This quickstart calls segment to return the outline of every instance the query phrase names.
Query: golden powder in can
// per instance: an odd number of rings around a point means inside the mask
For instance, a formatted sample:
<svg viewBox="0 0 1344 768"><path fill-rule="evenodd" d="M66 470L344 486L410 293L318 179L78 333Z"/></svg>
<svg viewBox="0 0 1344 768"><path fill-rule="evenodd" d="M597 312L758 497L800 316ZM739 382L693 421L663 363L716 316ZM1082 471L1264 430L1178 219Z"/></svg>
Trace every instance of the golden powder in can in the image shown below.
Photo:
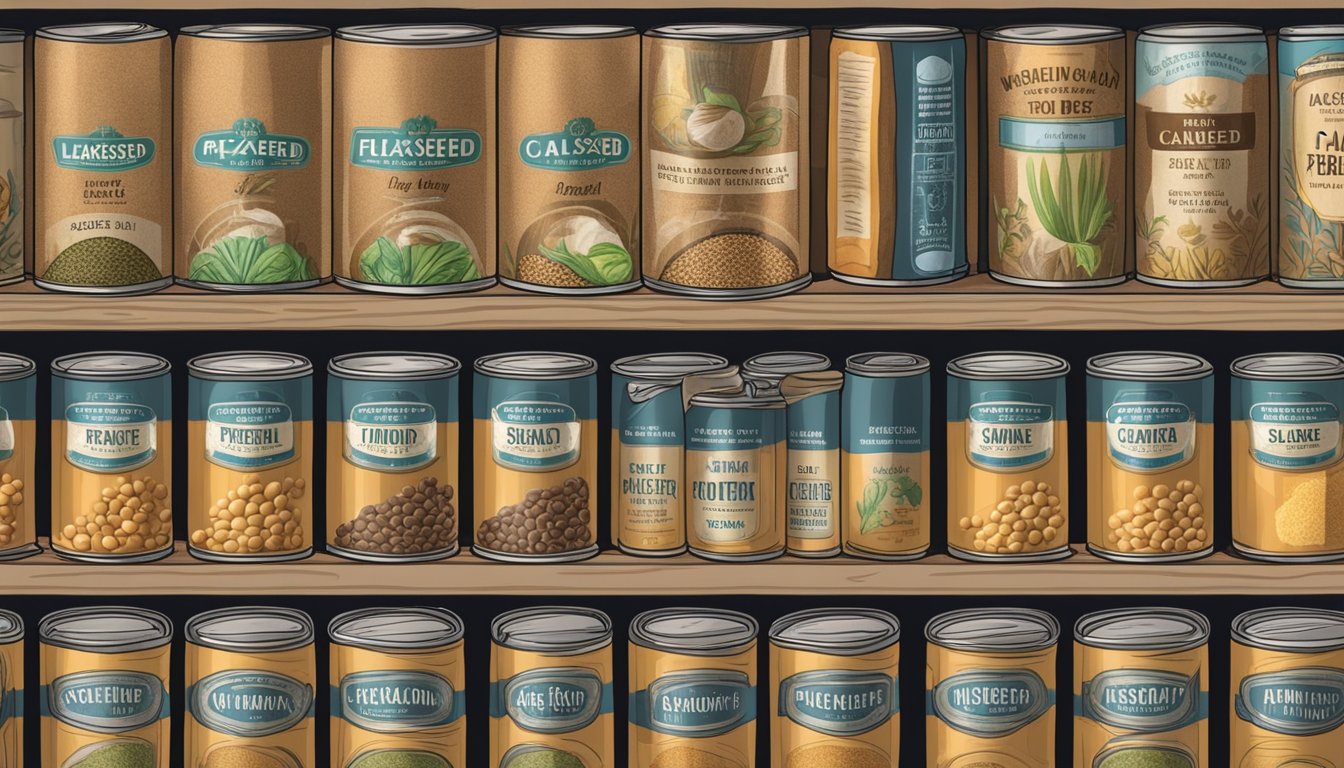
<svg viewBox="0 0 1344 768"><path fill-rule="evenodd" d="M655 757L650 764L650 768L742 768L740 763L703 750L685 746L678 746L662 752Z"/></svg>
<svg viewBox="0 0 1344 768"><path fill-rule="evenodd" d="M680 284L719 288L747 288L775 285L789 281L798 276L798 267L792 256L767 237L755 233L738 232L712 235L693 243L672 259L660 279Z"/></svg>
<svg viewBox="0 0 1344 768"><path fill-rule="evenodd" d="M875 750L836 744L820 744L798 749L789 754L784 768L889 768L893 763L891 758Z"/></svg>

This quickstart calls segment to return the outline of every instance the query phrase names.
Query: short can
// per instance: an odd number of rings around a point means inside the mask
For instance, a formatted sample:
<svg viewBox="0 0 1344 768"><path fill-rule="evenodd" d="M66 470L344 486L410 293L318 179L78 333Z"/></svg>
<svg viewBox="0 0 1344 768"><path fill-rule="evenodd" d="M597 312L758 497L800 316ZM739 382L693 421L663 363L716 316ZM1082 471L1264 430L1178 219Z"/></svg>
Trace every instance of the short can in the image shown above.
<svg viewBox="0 0 1344 768"><path fill-rule="evenodd" d="M116 562L142 562L165 557L173 551L172 484L172 428L171 365L165 358L137 352L98 352L64 356L52 362L51 547L56 554L69 559Z"/></svg>
<svg viewBox="0 0 1344 768"><path fill-rule="evenodd" d="M976 608L938 614L926 626L927 653L926 662L926 765L930 768L1053 768L1055 762L1056 655L1060 629L1055 617L1039 610L1011 608Z"/></svg>
<svg viewBox="0 0 1344 768"><path fill-rule="evenodd" d="M489 355L475 360L473 389L474 431L474 495L476 534L473 551L486 558L520 562L537 561L563 562L586 559L598 553L596 481L598 460L596 360L583 355L554 352L526 352Z"/></svg>
<svg viewBox="0 0 1344 768"><path fill-rule="evenodd" d="M968 273L966 233L966 39L959 29L942 26L876 25L835 29L830 42L829 160L828 164L829 266L832 276L847 282L881 286L926 285L956 280Z"/></svg>
<svg viewBox="0 0 1344 768"><path fill-rule="evenodd" d="M987 352L960 357L948 363L947 404L948 503L947 523L949 552L956 557L974 560L1051 560L1069 557L1068 456L1065 384L1070 365L1063 359L1050 355L1026 352Z"/></svg>
<svg viewBox="0 0 1344 768"><path fill-rule="evenodd" d="M138 768L167 768L171 763L170 654L173 631L171 620L159 613L139 608L109 607L67 609L49 614L39 623L42 729L42 765L63 768L93 768L97 766L134 766Z"/></svg>
<svg viewBox="0 0 1344 768"><path fill-rule="evenodd" d="M21 281L25 275L25 261L30 239L27 233L30 203L26 186L26 160L29 150L25 142L27 58L25 33L20 29L0 28L0 285Z"/></svg>
<svg viewBox="0 0 1344 768"><path fill-rule="evenodd" d="M333 50L334 111L333 192L336 221L333 268L336 281L346 286L385 293L436 294L478 289L493 284L495 257L495 103L496 33L490 28L461 24L375 24L341 28L336 32Z"/></svg>
<svg viewBox="0 0 1344 768"><path fill-rule="evenodd" d="M1095 356L1087 362L1088 550L1103 558L1125 561L1180 560L1199 558L1212 552L1214 537L1214 484L1213 369L1205 359L1190 354L1157 352L1122 352Z"/></svg>
<svg viewBox="0 0 1344 768"><path fill-rule="evenodd" d="M330 30L318 26L270 24L219 24L182 27L175 44L174 132L177 149L175 180L175 260L177 281L194 287L231 291L270 291L307 287L331 279L332 229L331 203L332 47ZM221 81L241 84L221 89Z"/></svg>
<svg viewBox="0 0 1344 768"><path fill-rule="evenodd" d="M640 282L640 39L633 27L598 25L550 25L503 28L499 45L500 237L500 281L510 286L549 293L612 293L637 287Z"/></svg>
<svg viewBox="0 0 1344 768"><path fill-rule="evenodd" d="M408 607L404 608L368 608L346 612L334 618L327 629L330 641L331 749L329 765L335 768L387 768L401 766L420 768L466 768L465 663L463 653L463 623L454 613L438 608Z"/></svg>
<svg viewBox="0 0 1344 768"><path fill-rule="evenodd" d="M490 707L490 765L502 768L530 768L534 766L555 766L559 768L613 768L618 765L614 745L615 728L612 648L613 630L610 618L599 610L569 607L536 607L514 610L496 617L491 627Z"/></svg>
<svg viewBox="0 0 1344 768"><path fill-rule="evenodd" d="M1085 615L1075 624L1073 661L1074 733L1073 765L1083 768L1116 768L1129 765L1151 765L1172 768L1206 768L1209 764L1209 692L1208 643L1211 625L1202 614L1183 609L1156 607L1101 611Z"/></svg>
<svg viewBox="0 0 1344 768"><path fill-rule="evenodd" d="M459 460L458 380L461 363L447 355L407 352L345 354L332 359L328 365L326 465L327 475L326 518L327 550L342 557L375 561L419 561L445 558L458 552Z"/></svg>
<svg viewBox="0 0 1344 768"><path fill-rule="evenodd" d="M802 27L749 24L686 24L657 27L645 32L643 48L644 179L643 186L643 271L645 283L659 290L712 299L756 298L783 294L803 288L812 280L806 247L809 241L809 126L807 118L809 67L808 30Z"/></svg>
<svg viewBox="0 0 1344 768"><path fill-rule="evenodd" d="M786 469L784 487L786 548L789 554L801 557L820 558L839 554L841 550L841 461L840 456L842 371L827 370L792 374L782 380L779 391L786 404Z"/></svg>
<svg viewBox="0 0 1344 768"><path fill-rule="evenodd" d="M929 549L931 536L930 457L930 361L922 356L902 353L870 352L852 356L846 360L841 419L842 451L841 514L843 549L848 555L881 560L908 560L923 557Z"/></svg>
<svg viewBox="0 0 1344 768"><path fill-rule="evenodd" d="M143 293L165 287L173 281L172 250L172 43L166 30L138 23L64 25L39 29L34 44L35 132L35 178L34 273L38 286L55 290L105 294Z"/></svg>
<svg viewBox="0 0 1344 768"><path fill-rule="evenodd" d="M721 356L704 353L655 353L622 358L612 364L612 419L611 432L612 478L612 540L622 551L639 556L672 556L686 550L684 382L690 377L729 370L729 362Z"/></svg>
<svg viewBox="0 0 1344 768"><path fill-rule="evenodd" d="M850 768L890 768L900 762L899 652L900 624L892 614L880 610L823 608L794 612L779 619L769 628L769 643L772 727L771 765L781 768L815 768L820 765Z"/></svg>
<svg viewBox="0 0 1344 768"><path fill-rule="evenodd" d="M189 552L197 558L220 561L301 559L312 553L313 513L305 500L312 475L312 363L305 357L290 353L245 351L206 354L188 361Z"/></svg>
<svg viewBox="0 0 1344 768"><path fill-rule="evenodd" d="M1270 195L1270 95L1267 40L1263 30L1250 26L1194 23L1151 27L1140 31L1136 44L1134 167L1137 273L1140 281L1172 287L1227 287L1251 283L1269 277L1272 206Z"/></svg>
<svg viewBox="0 0 1344 768"><path fill-rule="evenodd" d="M1125 33L1116 27L1075 25L1032 25L1006 27L983 32L985 120L987 156L989 271L997 280L1037 287L1090 287L1123 283L1129 272L1127 185L1129 171L1127 113L1128 70Z"/></svg>
<svg viewBox="0 0 1344 768"><path fill-rule="evenodd" d="M18 355L0 353L0 561L18 559L37 553L40 549L37 543L35 503L31 496L31 483L35 475L36 447L36 365L31 359Z"/></svg>
<svg viewBox="0 0 1344 768"><path fill-rule="evenodd" d="M1278 607L1248 611L1234 618L1231 631L1230 721L1229 764L1241 768L1337 768L1344 749L1344 613L1322 609Z"/></svg>
<svg viewBox="0 0 1344 768"><path fill-rule="evenodd" d="M665 608L643 612L633 619L629 628L629 727L628 768L683 768L687 766L713 766L717 768L756 768L757 694L757 621L749 615L728 610L688 608Z"/></svg>
<svg viewBox="0 0 1344 768"><path fill-rule="evenodd" d="M20 766L24 764L24 709L21 703L25 689L24 622L18 614L10 611L0 610L0 760L6 766Z"/></svg>

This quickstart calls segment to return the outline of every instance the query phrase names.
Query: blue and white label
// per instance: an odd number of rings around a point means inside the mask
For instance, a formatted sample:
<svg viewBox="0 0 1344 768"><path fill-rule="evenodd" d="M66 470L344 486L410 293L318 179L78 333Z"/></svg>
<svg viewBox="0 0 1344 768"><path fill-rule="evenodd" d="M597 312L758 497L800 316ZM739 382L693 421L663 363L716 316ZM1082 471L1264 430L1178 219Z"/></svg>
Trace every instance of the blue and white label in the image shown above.
<svg viewBox="0 0 1344 768"><path fill-rule="evenodd" d="M1332 402L1263 402L1252 405L1249 411L1251 453L1256 462L1270 468L1288 470L1313 469L1333 463L1339 458L1340 426L1340 411Z"/></svg>
<svg viewBox="0 0 1344 768"><path fill-rule="evenodd" d="M1297 669L1249 675L1242 680L1236 691L1234 707L1238 717L1262 729L1287 736L1304 737L1328 733L1344 725L1344 670L1321 667L1306 667Z"/></svg>
<svg viewBox="0 0 1344 768"><path fill-rule="evenodd" d="M1183 403L1171 401L1124 401L1123 394L1119 401L1109 407L1105 415L1108 446L1112 461L1123 468L1140 472L1160 471L1175 468L1193 459L1196 447L1196 419L1190 408Z"/></svg>
<svg viewBox="0 0 1344 768"><path fill-rule="evenodd" d="M631 716L636 724L661 734L689 738L710 738L726 734L755 719L756 690L745 673L720 669L674 671L657 679L645 690L632 693Z"/></svg>
<svg viewBox="0 0 1344 768"><path fill-rule="evenodd" d="M1020 401L993 401L971 404L967 418L969 423L967 453L971 464L992 471L1018 471L1030 469L1048 462L1054 454L1054 410L1051 405Z"/></svg>
<svg viewBox="0 0 1344 768"><path fill-rule="evenodd" d="M399 127L357 127L352 132L350 143L350 163L355 166L392 171L431 171L467 165L477 162L481 158L482 142L480 134L476 130L440 127L435 119L425 114L405 120Z"/></svg>
<svg viewBox="0 0 1344 768"><path fill-rule="evenodd" d="M287 462L295 457L293 412L286 403L275 401L241 401L210 404L207 410L206 441L207 458L214 464L243 471L250 471Z"/></svg>
<svg viewBox="0 0 1344 768"><path fill-rule="evenodd" d="M896 680L882 672L857 670L813 670L799 673L780 681L778 709L780 715L807 729L832 736L849 737L869 732L887 723L898 712Z"/></svg>
<svg viewBox="0 0 1344 768"><path fill-rule="evenodd" d="M1089 120L1053 121L1004 116L999 118L999 144L1005 148L1020 151L1036 152L1108 150L1126 146L1126 125L1124 116Z"/></svg>
<svg viewBox="0 0 1344 768"><path fill-rule="evenodd" d="M228 129L206 132L196 138L193 147L193 161L199 165L233 171L247 172L298 169L307 166L311 156L310 142L304 137L270 132L262 121L253 118L240 118Z"/></svg>
<svg viewBox="0 0 1344 768"><path fill-rule="evenodd" d="M1075 709L1084 717L1111 728L1140 733L1157 733L1177 730L1207 717L1207 699L1200 689L1200 675L1187 676L1173 671L1146 669L1115 669L1102 672L1083 683L1081 699Z"/></svg>
<svg viewBox="0 0 1344 768"><path fill-rule="evenodd" d="M535 733L548 734L570 733L588 727L601 715L612 712L611 684L604 681L590 669L577 667L531 669L492 685L491 717L507 717L524 730Z"/></svg>
<svg viewBox="0 0 1344 768"><path fill-rule="evenodd" d="M251 738L269 736L289 730L312 715L313 693L312 686L287 676L260 670L224 670L203 678L192 687L188 703L192 717L207 729L235 737Z"/></svg>
<svg viewBox="0 0 1344 768"><path fill-rule="evenodd" d="M574 408L564 403L539 400L511 400L500 403L491 409L492 435L492 451L495 462L499 465L524 471L540 472L558 470L578 462L581 447L582 425Z"/></svg>
<svg viewBox="0 0 1344 768"><path fill-rule="evenodd" d="M68 404L64 413L66 424L66 459L74 466L93 472L103 473L128 471L147 464L155 458L157 449L157 418L155 412L147 406L130 402L114 401L84 401Z"/></svg>
<svg viewBox="0 0 1344 768"><path fill-rule="evenodd" d="M1039 675L1028 669L986 669L965 671L951 676L936 685L930 695L929 712L955 730L978 738L999 738L1007 736L1030 724L1049 712L1054 705L1054 694Z"/></svg>
<svg viewBox="0 0 1344 768"><path fill-rule="evenodd" d="M545 170L564 171L579 171L597 169L625 163L630 158L631 144L629 137L619 131L599 130L592 118L578 117L568 121L561 131L525 135L518 148L521 161L528 166Z"/></svg>
<svg viewBox="0 0 1344 768"><path fill-rule="evenodd" d="M58 677L45 687L43 713L75 728L102 734L115 734L135 730L169 716L168 701L162 681L155 675L137 671L99 671L80 672Z"/></svg>
<svg viewBox="0 0 1344 768"><path fill-rule="evenodd" d="M149 137L125 136L111 126L101 126L86 135L59 135L53 138L52 147L55 162L58 167L73 170L99 172L122 172L145 166L153 160L156 148L155 142Z"/></svg>
<svg viewBox="0 0 1344 768"><path fill-rule="evenodd" d="M463 714L459 694L448 680L434 673L410 670L389 670L356 672L341 678L338 697L334 703L335 715L366 731L381 733L411 733L448 724L458 719Z"/></svg>
<svg viewBox="0 0 1344 768"><path fill-rule="evenodd" d="M362 403L353 407L345 420L346 459L354 465L375 470L407 471L425 466L433 462L438 454L438 424L435 409L429 404L415 402L390 401Z"/></svg>

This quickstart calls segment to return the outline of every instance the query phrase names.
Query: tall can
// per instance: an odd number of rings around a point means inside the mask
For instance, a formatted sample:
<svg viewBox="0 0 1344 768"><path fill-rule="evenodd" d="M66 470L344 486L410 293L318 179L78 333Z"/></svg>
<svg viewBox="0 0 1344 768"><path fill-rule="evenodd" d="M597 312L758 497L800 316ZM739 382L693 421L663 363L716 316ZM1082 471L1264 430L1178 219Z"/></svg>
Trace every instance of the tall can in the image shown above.
<svg viewBox="0 0 1344 768"><path fill-rule="evenodd" d="M1025 352L988 352L959 357L948 364L947 404L948 500L947 526L949 552L957 557L974 560L1049 560L1069 557L1068 454L1065 384L1070 365L1063 359L1050 355Z"/></svg>
<svg viewBox="0 0 1344 768"><path fill-rule="evenodd" d="M126 607L71 608L46 615L39 624L42 728L42 765L69 768L88 766L136 766L140 768L167 768L171 762L170 652L174 626L166 616L150 610Z"/></svg>
<svg viewBox="0 0 1344 768"><path fill-rule="evenodd" d="M36 364L24 356L0 353L0 561L23 558L41 551L37 541L35 504L30 494L35 473L36 449Z"/></svg>
<svg viewBox="0 0 1344 768"><path fill-rule="evenodd" d="M55 290L105 294L143 293L161 288L173 282L172 173L172 44L166 30L139 23L53 26L39 29L34 46L35 130L35 275L38 286Z"/></svg>
<svg viewBox="0 0 1344 768"><path fill-rule="evenodd" d="M189 552L197 558L222 561L255 560L285 561L305 558L312 552L313 516L303 502L312 473L312 364L307 358L286 352L248 352L209 353L188 361Z"/></svg>
<svg viewBox="0 0 1344 768"><path fill-rule="evenodd" d="M1126 280L1129 270L1126 189L1129 166L1126 117L1128 69L1124 31L1114 27L1071 25L1031 25L1000 28L983 33L986 130L988 152L989 268L993 277L1011 283L1040 287L1089 287L1115 284Z"/></svg>
<svg viewBox="0 0 1344 768"><path fill-rule="evenodd" d="M182 27L175 46L174 132L177 151L175 181L175 267L178 281L194 287L234 291L268 291L307 287L330 279L332 258L331 182L332 74L331 30L307 25L223 24Z"/></svg>
<svg viewBox="0 0 1344 768"><path fill-rule="evenodd" d="M840 497L841 481L840 443L841 427L841 396L844 374L839 371L827 370L787 375L781 383L779 392L786 404L786 470L784 482L786 548L789 553L801 557L821 558L839 554L841 547Z"/></svg>
<svg viewBox="0 0 1344 768"><path fill-rule="evenodd" d="M459 292L488 286L493 282L495 258L495 99L496 33L487 27L453 24L363 25L337 29L333 48L334 116L334 203L337 221L332 265L337 283L377 292L416 294Z"/></svg>
<svg viewBox="0 0 1344 768"><path fill-rule="evenodd" d="M639 286L640 186L639 35L633 27L592 25L505 27L500 40L499 170L500 281L510 286L549 293L611 293Z"/></svg>
<svg viewBox="0 0 1344 768"><path fill-rule="evenodd" d="M461 365L455 358L439 354L387 352L346 354L332 359L328 365L326 466L327 470L326 523L327 549L334 554L360 560L405 562L440 559L457 553L459 545L459 461L458 378Z"/></svg>
<svg viewBox="0 0 1344 768"><path fill-rule="evenodd" d="M966 55L964 34L954 27L879 25L835 29L830 44L830 131L828 171L829 267L836 279L867 285L927 285L956 280L968 272L966 236Z"/></svg>
<svg viewBox="0 0 1344 768"><path fill-rule="evenodd" d="M68 559L115 562L143 562L163 558L173 551L172 494L172 424L171 367L167 359L149 354L130 352L98 352L64 356L52 362L51 547L56 554Z"/></svg>
<svg viewBox="0 0 1344 768"><path fill-rule="evenodd" d="M1135 189L1137 276L1140 281L1172 287L1227 287L1251 283L1268 277L1270 266L1270 153L1268 45L1263 29L1229 24L1178 24L1143 29L1137 37L1135 93Z"/></svg>
<svg viewBox="0 0 1344 768"><path fill-rule="evenodd" d="M27 148L25 137L26 110L25 85L27 77L25 33L21 29L0 28L0 285L21 281L25 274L25 252L28 245L27 225L29 199L25 179Z"/></svg>
<svg viewBox="0 0 1344 768"><path fill-rule="evenodd" d="M809 125L805 116L809 89L808 31L801 27L743 24L689 24L658 27L645 32L643 48L644 125L643 268L645 283L657 289L702 298L736 299L779 295L805 287L812 279L806 250L809 239Z"/></svg>
<svg viewBox="0 0 1344 768"><path fill-rule="evenodd" d="M404 608L369 608L349 611L334 618L327 629L330 640L331 744L329 763L334 768L372 768L394 766L421 768L455 768L466 765L465 662L463 652L463 623L454 613L438 608L408 607Z"/></svg>
<svg viewBox="0 0 1344 768"><path fill-rule="evenodd" d="M0 759L6 765L19 766L24 764L24 712L21 704L25 688L24 634L25 628L22 618L15 612L0 610Z"/></svg>

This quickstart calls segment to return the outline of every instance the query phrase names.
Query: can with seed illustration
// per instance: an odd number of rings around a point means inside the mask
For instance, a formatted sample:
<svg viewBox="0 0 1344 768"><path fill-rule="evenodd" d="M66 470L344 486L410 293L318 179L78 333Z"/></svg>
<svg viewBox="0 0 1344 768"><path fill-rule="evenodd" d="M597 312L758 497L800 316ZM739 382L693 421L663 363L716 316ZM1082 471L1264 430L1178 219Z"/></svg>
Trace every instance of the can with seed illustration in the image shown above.
<svg viewBox="0 0 1344 768"><path fill-rule="evenodd" d="M1279 242L1275 271L1283 285L1306 288L1344 288L1344 195L1341 182L1344 170L1344 117L1338 107L1344 87L1344 24L1284 27L1277 34L1279 137Z"/></svg>
<svg viewBox="0 0 1344 768"><path fill-rule="evenodd" d="M18 355L0 353L0 561L23 558L41 551L37 541L35 503L31 496L32 482L35 475L36 447L36 365L31 359Z"/></svg>
<svg viewBox="0 0 1344 768"><path fill-rule="evenodd" d="M27 59L25 33L21 29L0 28L0 285L23 280L25 273L25 253L31 239L27 233L30 202L25 180L27 147L25 140Z"/></svg>
<svg viewBox="0 0 1344 768"><path fill-rule="evenodd" d="M405 608L369 608L345 612L332 620L327 631L330 639L331 742L330 765L336 768L373 768L395 766L422 768L455 768L466 765L465 673L463 651L463 623L454 613L438 608L409 607Z"/></svg>
<svg viewBox="0 0 1344 768"><path fill-rule="evenodd" d="M304 25L220 24L183 27L176 41L175 58L175 248L176 274L179 282L196 287L235 291L279 290L311 286L331 278L331 227L332 42L328 28ZM221 89L221 81L241 85Z"/></svg>
<svg viewBox="0 0 1344 768"><path fill-rule="evenodd" d="M155 355L131 352L99 352L64 356L52 362L51 543L53 551L64 558L93 561L143 562L167 556L174 548L171 504L172 412L170 362Z"/></svg>
<svg viewBox="0 0 1344 768"><path fill-rule="evenodd" d="M954 280L967 274L966 229L965 37L959 29L939 26L876 25L835 29L830 42L829 265L832 275L844 281L870 285L934 284Z"/></svg>
<svg viewBox="0 0 1344 768"><path fill-rule="evenodd" d="M35 278L43 288L89 293L143 293L172 283L172 43L165 30L139 23L54 26L38 30L34 46L35 114Z"/></svg>
<svg viewBox="0 0 1344 768"><path fill-rule="evenodd" d="M24 622L18 614L0 609L0 760L6 766L21 766L24 761L24 710L22 704L25 689L24 656Z"/></svg>
<svg viewBox="0 0 1344 768"><path fill-rule="evenodd" d="M800 27L742 24L689 24L658 27L645 32L643 51L644 122L643 271L648 286L698 297L729 299L778 295L803 288L811 279L807 254L809 218L809 127L806 118L809 70L807 29Z"/></svg>
<svg viewBox="0 0 1344 768"><path fill-rule="evenodd" d="M779 392L786 404L786 468L785 479L786 546L789 553L801 557L828 557L839 553L841 545L840 500L841 471L840 454L842 371L822 371L790 374L781 381Z"/></svg>
<svg viewBox="0 0 1344 768"><path fill-rule="evenodd" d="M412 294L456 292L484 287L493 283L495 256L495 98L496 32L486 27L460 24L377 24L339 28L333 45L334 117L334 201L336 224L332 269L339 284L371 291Z"/></svg>
<svg viewBox="0 0 1344 768"><path fill-rule="evenodd" d="M140 768L167 768L171 762L170 657L173 628L169 618L155 611L126 607L71 608L46 615L39 624L42 728L42 765L79 768L90 766L136 766Z"/></svg>

